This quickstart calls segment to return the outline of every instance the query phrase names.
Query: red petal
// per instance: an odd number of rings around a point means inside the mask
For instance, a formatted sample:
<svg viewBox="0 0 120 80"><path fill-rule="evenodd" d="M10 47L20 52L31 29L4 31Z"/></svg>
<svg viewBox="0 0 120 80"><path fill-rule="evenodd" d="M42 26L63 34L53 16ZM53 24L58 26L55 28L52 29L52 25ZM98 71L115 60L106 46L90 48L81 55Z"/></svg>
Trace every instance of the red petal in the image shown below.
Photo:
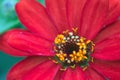
<svg viewBox="0 0 120 80"><path fill-rule="evenodd" d="M9 44L16 49L18 49L18 50L26 52L32 55L46 55L46 56L50 55L54 55L54 54L52 50L52 46L51 42L48 41L42 38L38 37L33 34L23 30L12 30L8 32L4 35L6 37L6 41L5 39L6 43L8 43ZM44 42L44 46L43 44Z"/></svg>
<svg viewBox="0 0 120 80"><path fill-rule="evenodd" d="M48 62L45 62L37 66L26 74L25 77L24 76L22 80L53 80L60 67L60 65L57 65L51 61L46 61Z"/></svg>
<svg viewBox="0 0 120 80"><path fill-rule="evenodd" d="M91 66L95 69L106 77L110 80L119 80L120 78L120 61L109 62L107 61L101 61L95 60L95 61Z"/></svg>
<svg viewBox="0 0 120 80"><path fill-rule="evenodd" d="M120 20L117 20L116 22L110 25L109 25L98 34L94 40L95 45L96 44L103 41L108 38L111 37L115 36L117 33L120 33Z"/></svg>
<svg viewBox="0 0 120 80"><path fill-rule="evenodd" d="M46 4L46 7L48 12L55 23L55 24L57 27L60 33L61 32L65 30L69 29L69 27L67 19L66 8L66 0L45 0Z"/></svg>
<svg viewBox="0 0 120 80"><path fill-rule="evenodd" d="M9 43L6 42L7 38L6 36L1 36L0 41L0 50L8 54L15 56L26 56L31 55L29 53L22 51L18 50L14 48L7 44Z"/></svg>
<svg viewBox="0 0 120 80"><path fill-rule="evenodd" d="M54 79L55 80L61 80L61 76L63 72L64 71L59 70L57 73L57 74Z"/></svg>
<svg viewBox="0 0 120 80"><path fill-rule="evenodd" d="M103 78L104 77L99 74L94 70L90 68L86 68L88 69L85 71L85 73L87 80L106 80Z"/></svg>
<svg viewBox="0 0 120 80"><path fill-rule="evenodd" d="M109 0L109 12L107 17L106 24L109 24L115 21L120 15L120 0Z"/></svg>
<svg viewBox="0 0 120 80"><path fill-rule="evenodd" d="M67 11L69 23L71 27L80 27L80 20L82 16L82 13L84 9L85 5L87 1L88 0L67 0Z"/></svg>
<svg viewBox="0 0 120 80"><path fill-rule="evenodd" d="M94 51L93 57L98 58L96 59L107 60L120 60L120 48L119 50L120 46L120 37L115 38L114 36L112 39L104 40L106 41L99 43L101 44L96 44L95 53ZM119 36L120 36L120 35L119 34Z"/></svg>
<svg viewBox="0 0 120 80"><path fill-rule="evenodd" d="M87 3L84 9L82 17L81 26L80 33L81 31L80 35L85 37L89 39L90 39L94 38L99 31L100 31L104 24L105 19L107 14L108 6L108 0L91 0L87 1Z"/></svg>
<svg viewBox="0 0 120 80"><path fill-rule="evenodd" d="M96 43L95 49L95 53L94 51L93 57L98 58L96 59L107 60L120 60L120 56L119 58L120 54L120 48L119 50L120 44L120 29L119 24L120 26L120 21L119 21L114 24L110 26L105 29L99 34L95 40L95 45Z"/></svg>
<svg viewBox="0 0 120 80"><path fill-rule="evenodd" d="M39 36L41 36L51 40L55 40L54 39L57 33L55 26L53 25L44 7L35 0L19 0L21 1L17 3L16 7L16 11L20 20L22 23L24 25L30 30L36 33L39 33Z"/></svg>
<svg viewBox="0 0 120 80"><path fill-rule="evenodd" d="M83 71L80 67L76 67L75 69L68 68L63 74L61 78L61 80L85 80L85 77Z"/></svg>
<svg viewBox="0 0 120 80"><path fill-rule="evenodd" d="M48 58L43 57L39 57L33 56L35 57L29 57L16 64L10 71L7 76L7 80L22 80L22 77L29 71L41 63L45 62L47 59Z"/></svg>

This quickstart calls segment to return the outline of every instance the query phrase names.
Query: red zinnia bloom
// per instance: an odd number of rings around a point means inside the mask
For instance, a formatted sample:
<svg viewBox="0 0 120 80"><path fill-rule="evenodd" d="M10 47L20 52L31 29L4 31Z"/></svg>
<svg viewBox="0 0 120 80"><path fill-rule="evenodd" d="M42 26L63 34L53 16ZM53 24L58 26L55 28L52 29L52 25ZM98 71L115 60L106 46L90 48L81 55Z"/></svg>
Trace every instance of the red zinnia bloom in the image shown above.
<svg viewBox="0 0 120 80"><path fill-rule="evenodd" d="M45 0L46 6L44 7L39 3L35 0L20 0L16 6L16 11L20 20L25 27L30 30L14 29L7 32L1 36L1 42L0 49L7 53L11 55L18 56L27 56L27 58L15 65L10 71L7 76L7 80L108 80L106 79L112 80L116 80L120 79L120 42L120 21L118 18L120 14L120 0Z"/></svg>

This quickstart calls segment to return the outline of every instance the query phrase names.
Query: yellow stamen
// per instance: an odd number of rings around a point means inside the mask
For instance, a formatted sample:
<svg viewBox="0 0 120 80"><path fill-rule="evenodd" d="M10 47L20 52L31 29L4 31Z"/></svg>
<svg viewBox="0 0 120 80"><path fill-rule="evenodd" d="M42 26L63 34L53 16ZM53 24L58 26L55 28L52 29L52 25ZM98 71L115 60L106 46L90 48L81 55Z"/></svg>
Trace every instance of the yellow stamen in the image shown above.
<svg viewBox="0 0 120 80"><path fill-rule="evenodd" d="M75 32L76 33L78 29L79 28L72 28L73 32Z"/></svg>
<svg viewBox="0 0 120 80"><path fill-rule="evenodd" d="M83 70L84 72L87 68L87 66L83 68Z"/></svg>
<svg viewBox="0 0 120 80"><path fill-rule="evenodd" d="M64 61L66 56L68 56L66 54L62 53L59 54L59 53L55 55L62 61Z"/></svg>
<svg viewBox="0 0 120 80"><path fill-rule="evenodd" d="M94 46L92 46L91 50L93 53L94 49Z"/></svg>
<svg viewBox="0 0 120 80"><path fill-rule="evenodd" d="M65 43L64 37L65 36L61 34L56 37L54 43L55 41L55 44Z"/></svg>
<svg viewBox="0 0 120 80"><path fill-rule="evenodd" d="M80 49L80 52L77 52L73 51L73 53L68 56L71 57L71 61L73 62L75 62L73 61L78 62L84 59L88 59L87 58L83 53L83 51L82 53Z"/></svg>
<svg viewBox="0 0 120 80"><path fill-rule="evenodd" d="M59 63L55 60L51 60L55 63L57 64Z"/></svg>
<svg viewBox="0 0 120 80"><path fill-rule="evenodd" d="M81 36L80 41L83 43L85 43L83 42L87 39L82 37Z"/></svg>
<svg viewBox="0 0 120 80"><path fill-rule="evenodd" d="M65 30L67 31L63 31L63 34L68 34L69 30Z"/></svg>
<svg viewBox="0 0 120 80"><path fill-rule="evenodd" d="M60 68L61 71L66 71L66 68Z"/></svg>
<svg viewBox="0 0 120 80"><path fill-rule="evenodd" d="M91 40L87 40L86 43L87 44L91 42Z"/></svg>
<svg viewBox="0 0 120 80"><path fill-rule="evenodd" d="M74 69L76 66L75 64L71 66L70 67Z"/></svg>
<svg viewBox="0 0 120 80"><path fill-rule="evenodd" d="M91 61L92 62L94 62L94 58L92 56Z"/></svg>

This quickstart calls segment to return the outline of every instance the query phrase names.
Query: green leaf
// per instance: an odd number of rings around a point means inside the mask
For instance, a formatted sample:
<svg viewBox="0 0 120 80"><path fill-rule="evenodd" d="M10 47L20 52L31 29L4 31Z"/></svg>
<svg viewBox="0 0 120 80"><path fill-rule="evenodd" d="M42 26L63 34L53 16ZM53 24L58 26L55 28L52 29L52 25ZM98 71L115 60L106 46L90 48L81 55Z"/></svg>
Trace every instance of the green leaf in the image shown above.
<svg viewBox="0 0 120 80"><path fill-rule="evenodd" d="M17 20L6 23L7 22L3 21L0 20L0 22L3 22L1 23L0 24L1 28L0 26L0 34L1 34L10 29L13 28L17 27L17 25L20 25L19 21Z"/></svg>
<svg viewBox="0 0 120 80"><path fill-rule="evenodd" d="M44 4L44 0L38 0L40 3Z"/></svg>
<svg viewBox="0 0 120 80"><path fill-rule="evenodd" d="M11 1L7 0L0 0L0 34L1 34L10 29L14 27L18 27L20 24L20 23L15 12L15 11L14 7L16 3L18 0L9 0Z"/></svg>
<svg viewBox="0 0 120 80"><path fill-rule="evenodd" d="M19 26L23 28L23 27L19 21L15 12L15 8L14 10L15 4L20 0L0 0L0 34L1 34L8 30L12 28L19 27ZM44 4L44 0L37 0L41 3Z"/></svg>
<svg viewBox="0 0 120 80"><path fill-rule="evenodd" d="M13 57L9 55L5 54L1 52L0 53L0 80L6 80L5 77L6 79L6 75L12 66L16 64L17 62L22 60L23 59L25 58L15 57Z"/></svg>

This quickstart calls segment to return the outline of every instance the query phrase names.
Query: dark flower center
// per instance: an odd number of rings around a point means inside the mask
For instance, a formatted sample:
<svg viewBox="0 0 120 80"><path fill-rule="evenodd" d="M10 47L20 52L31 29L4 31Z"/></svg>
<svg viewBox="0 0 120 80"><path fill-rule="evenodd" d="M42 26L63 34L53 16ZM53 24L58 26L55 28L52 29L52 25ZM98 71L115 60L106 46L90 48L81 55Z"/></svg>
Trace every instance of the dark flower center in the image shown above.
<svg viewBox="0 0 120 80"><path fill-rule="evenodd" d="M56 54L54 57L54 59L57 63L61 63L61 64L64 68L69 67L69 66L73 68L77 65L81 66L83 68L87 66L89 61L92 59L90 55L93 51L94 49L94 45L92 41L86 39L86 38L78 36L77 34L77 30L73 29L73 31L71 32L67 30L68 31L65 31L61 34L57 35L57 37L55 39L54 44L55 42L54 50Z"/></svg>
<svg viewBox="0 0 120 80"><path fill-rule="evenodd" d="M74 51L78 52L79 50L79 46L74 43L71 42L71 43L66 42L64 46L64 48L63 52L67 54L68 55L73 53L73 51Z"/></svg>

